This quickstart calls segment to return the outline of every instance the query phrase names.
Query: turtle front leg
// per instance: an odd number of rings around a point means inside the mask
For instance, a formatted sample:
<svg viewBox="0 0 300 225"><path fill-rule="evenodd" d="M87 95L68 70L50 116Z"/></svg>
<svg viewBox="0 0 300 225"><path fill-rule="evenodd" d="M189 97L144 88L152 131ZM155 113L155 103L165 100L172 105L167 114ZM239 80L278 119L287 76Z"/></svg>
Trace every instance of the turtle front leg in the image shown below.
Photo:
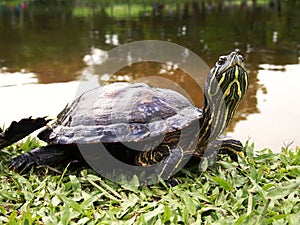
<svg viewBox="0 0 300 225"><path fill-rule="evenodd" d="M142 151L137 155L135 160L135 164L141 166L148 166L153 165L160 162L171 154L172 150L168 145L161 145L156 148L152 150L146 151Z"/></svg>
<svg viewBox="0 0 300 225"><path fill-rule="evenodd" d="M46 146L34 149L26 153L20 155L14 158L10 161L10 165L9 168L18 171L23 171L33 166L44 165L56 165L64 163L69 161L70 162L80 158L81 157L80 153L76 145L49 145L47 146Z"/></svg>
<svg viewBox="0 0 300 225"><path fill-rule="evenodd" d="M238 160L238 156L243 157L245 157L245 153L243 150L243 145L240 141L227 136L222 136L218 138L218 141L222 141L222 144L219 153L222 154L227 154L232 160L237 162Z"/></svg>
<svg viewBox="0 0 300 225"><path fill-rule="evenodd" d="M195 151L194 156L197 158L205 158L209 161L213 160L218 154L225 154L229 156L232 160L237 162L238 160L238 155L242 157L246 156L243 150L243 146L241 142L240 141L227 136L220 136L215 140L211 142L205 147L200 147Z"/></svg>
<svg viewBox="0 0 300 225"><path fill-rule="evenodd" d="M152 150L139 153L136 158L136 165L145 166L152 166L157 164L156 172L159 176L165 180L167 186L175 186L181 182L177 179L171 177L182 168L192 155L183 150L180 146L172 145L161 145L156 148Z"/></svg>

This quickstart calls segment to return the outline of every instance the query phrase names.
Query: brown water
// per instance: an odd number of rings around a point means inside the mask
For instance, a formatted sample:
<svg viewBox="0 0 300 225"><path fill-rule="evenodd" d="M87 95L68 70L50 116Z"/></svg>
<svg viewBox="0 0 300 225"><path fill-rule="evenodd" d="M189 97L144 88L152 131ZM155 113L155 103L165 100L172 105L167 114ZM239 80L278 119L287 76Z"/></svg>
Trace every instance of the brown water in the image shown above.
<svg viewBox="0 0 300 225"><path fill-rule="evenodd" d="M214 7L191 4L187 7L180 5L167 5L161 10L153 12L150 6L131 5L130 16L126 5L114 5L103 10L96 5L85 7L81 4L70 1L64 5L51 1L46 4L39 1L33 2L25 6L2 6L0 13L0 92L1 111L0 124L8 124L13 120L17 120L27 116L41 116L48 115L53 117L71 100L78 94L79 87L86 82L87 87L96 82L106 80L91 74L91 66L87 66L83 61L84 56L89 55L91 47L108 51L117 46L133 41L154 39L168 41L184 46L197 54L211 67L220 55L238 49L244 57L248 66L251 83L246 96L235 115L234 121L228 126L227 134L238 138L245 142L248 138L256 144L257 148L271 147L275 151L279 151L282 146L293 142L293 145L300 145L300 113L298 84L300 83L300 26L299 3L284 4L279 10L268 5L258 6L255 10L250 6L241 8L237 5L225 5L221 11ZM187 95L200 107L202 103L201 92L185 74L166 65L148 63L125 68L112 78L115 81L133 80L154 74L175 81L181 89L187 90ZM77 80L82 77L90 79L84 82ZM159 80L158 85L167 85Z"/></svg>

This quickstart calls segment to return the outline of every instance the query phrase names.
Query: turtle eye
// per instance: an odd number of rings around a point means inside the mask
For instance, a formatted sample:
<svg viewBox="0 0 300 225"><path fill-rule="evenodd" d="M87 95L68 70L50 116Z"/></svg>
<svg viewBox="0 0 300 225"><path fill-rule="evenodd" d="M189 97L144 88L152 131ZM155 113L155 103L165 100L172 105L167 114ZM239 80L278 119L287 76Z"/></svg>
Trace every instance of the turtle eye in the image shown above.
<svg viewBox="0 0 300 225"><path fill-rule="evenodd" d="M217 65L222 65L226 62L227 58L226 56L220 56L217 63L219 64Z"/></svg>
<svg viewBox="0 0 300 225"><path fill-rule="evenodd" d="M239 55L239 59L242 60L240 61L244 63L244 59L243 56Z"/></svg>

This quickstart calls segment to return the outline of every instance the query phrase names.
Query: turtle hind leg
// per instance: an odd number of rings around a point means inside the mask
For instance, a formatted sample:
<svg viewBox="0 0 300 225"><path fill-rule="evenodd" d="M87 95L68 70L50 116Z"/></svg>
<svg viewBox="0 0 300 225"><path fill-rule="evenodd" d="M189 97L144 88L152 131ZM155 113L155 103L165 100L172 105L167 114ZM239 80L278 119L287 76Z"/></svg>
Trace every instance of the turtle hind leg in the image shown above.
<svg viewBox="0 0 300 225"><path fill-rule="evenodd" d="M76 145L49 145L38 148L34 149L26 153L20 155L16 157L11 160L9 168L18 171L23 171L28 169L33 166L46 165L57 165L76 160L82 161L81 155Z"/></svg>
<svg viewBox="0 0 300 225"><path fill-rule="evenodd" d="M35 119L32 119L31 117L20 120L19 122L13 121L9 127L4 131L3 132L1 128L0 139L0 149L1 149L14 143L20 140L36 130L44 126L50 121L44 118L46 117L39 117Z"/></svg>

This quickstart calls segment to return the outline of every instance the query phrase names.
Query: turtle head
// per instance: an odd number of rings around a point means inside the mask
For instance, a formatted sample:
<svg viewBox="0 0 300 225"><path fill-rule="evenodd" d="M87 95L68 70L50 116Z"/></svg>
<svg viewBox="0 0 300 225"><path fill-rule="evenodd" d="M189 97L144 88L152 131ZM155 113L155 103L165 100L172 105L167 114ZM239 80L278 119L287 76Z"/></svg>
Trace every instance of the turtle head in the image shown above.
<svg viewBox="0 0 300 225"><path fill-rule="evenodd" d="M229 54L224 56L220 56L214 67L210 71L207 78L204 92L205 96L204 107L203 106L204 114L204 126L207 126L211 128L210 130L211 136L214 132L213 138L221 134L225 129L230 121L237 107L244 95L248 87L249 81L248 75L246 71L243 57L236 52L232 52Z"/></svg>
<svg viewBox="0 0 300 225"><path fill-rule="evenodd" d="M210 71L207 78L205 89L205 94L207 98L212 99L217 95L222 95L224 100L234 101L238 103L244 95L248 87L249 79L246 71L243 57L236 52L232 52L228 55L220 56L214 67Z"/></svg>

